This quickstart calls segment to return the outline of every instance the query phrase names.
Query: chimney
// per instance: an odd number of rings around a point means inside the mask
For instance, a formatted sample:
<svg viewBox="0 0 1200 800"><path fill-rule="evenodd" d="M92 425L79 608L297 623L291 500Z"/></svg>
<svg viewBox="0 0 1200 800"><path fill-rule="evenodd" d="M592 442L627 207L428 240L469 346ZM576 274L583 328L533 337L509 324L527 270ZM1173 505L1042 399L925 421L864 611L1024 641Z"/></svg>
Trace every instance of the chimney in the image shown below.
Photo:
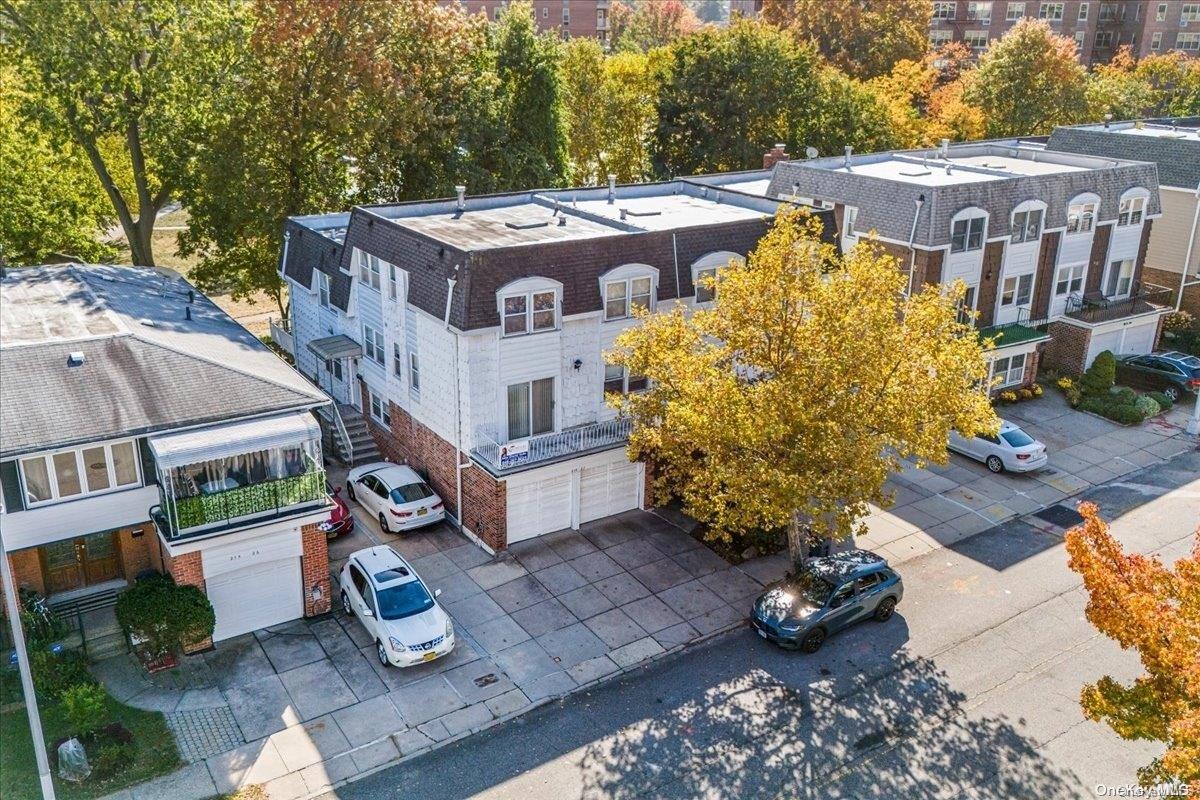
<svg viewBox="0 0 1200 800"><path fill-rule="evenodd" d="M466 193L466 185L456 185L455 188L457 196L456 209L460 212L465 211Z"/></svg>
<svg viewBox="0 0 1200 800"><path fill-rule="evenodd" d="M763 154L763 169L770 169L777 163L788 159L789 157L785 149L786 145L783 143L776 143L770 151Z"/></svg>
<svg viewBox="0 0 1200 800"><path fill-rule="evenodd" d="M848 145L844 147L844 166L848 171L851 167L851 158L853 151L853 147Z"/></svg>
<svg viewBox="0 0 1200 800"><path fill-rule="evenodd" d="M950 142L949 138L944 138L941 140L940 151L940 156L943 158L948 158L948 150Z"/></svg>
<svg viewBox="0 0 1200 800"><path fill-rule="evenodd" d="M611 173L607 175L608 181L608 191L607 202L612 205L615 201L616 181L616 175Z"/></svg>

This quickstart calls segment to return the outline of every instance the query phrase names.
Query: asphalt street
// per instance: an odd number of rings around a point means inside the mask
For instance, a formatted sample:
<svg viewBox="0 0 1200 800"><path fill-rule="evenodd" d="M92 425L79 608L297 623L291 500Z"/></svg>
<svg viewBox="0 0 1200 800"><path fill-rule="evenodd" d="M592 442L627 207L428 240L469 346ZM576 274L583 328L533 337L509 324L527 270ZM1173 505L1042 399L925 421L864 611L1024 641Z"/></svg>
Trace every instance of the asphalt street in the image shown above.
<svg viewBox="0 0 1200 800"><path fill-rule="evenodd" d="M1097 633L1082 615L1086 598L1079 579L1068 570L1060 530L1016 520L900 566L907 593L894 618L885 624L867 622L830 639L816 656L781 651L743 629L419 758L376 773L324 796L346 800L397 798L477 798L527 800L575 798L1093 798L1099 786L1127 785L1160 748L1151 743L1122 741L1104 726L1084 720L1077 704L1081 685L1106 673L1125 680L1138 674L1137 658ZM1125 546L1173 560L1187 553L1200 516L1200 450L1089 491Z"/></svg>

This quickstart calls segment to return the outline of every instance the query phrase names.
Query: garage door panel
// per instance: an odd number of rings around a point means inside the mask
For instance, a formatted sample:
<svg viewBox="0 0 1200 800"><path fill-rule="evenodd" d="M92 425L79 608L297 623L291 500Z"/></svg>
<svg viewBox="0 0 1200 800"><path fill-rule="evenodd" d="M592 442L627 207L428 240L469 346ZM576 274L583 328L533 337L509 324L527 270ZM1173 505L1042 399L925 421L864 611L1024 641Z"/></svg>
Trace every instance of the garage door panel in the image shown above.
<svg viewBox="0 0 1200 800"><path fill-rule="evenodd" d="M1087 363L1090 367L1091 362L1102 352L1109 350L1115 354L1119 350L1121 331L1117 330L1098 334L1093 334L1089 343Z"/></svg>
<svg viewBox="0 0 1200 800"><path fill-rule="evenodd" d="M206 579L205 588L216 615L216 625L213 636L215 642L258 629L289 621L303 616L301 561L296 556L257 564L231 571Z"/></svg>
<svg viewBox="0 0 1200 800"><path fill-rule="evenodd" d="M640 469L638 464L620 463L581 469L580 482L580 523L584 523L636 508L638 504L638 486L640 479Z"/></svg>
<svg viewBox="0 0 1200 800"><path fill-rule="evenodd" d="M1126 329L1124 341L1121 346L1121 354L1146 354L1152 352L1157 326L1157 318L1149 323Z"/></svg>
<svg viewBox="0 0 1200 800"><path fill-rule="evenodd" d="M509 485L507 492L507 536L509 544L571 526L571 478L568 474L517 487Z"/></svg>

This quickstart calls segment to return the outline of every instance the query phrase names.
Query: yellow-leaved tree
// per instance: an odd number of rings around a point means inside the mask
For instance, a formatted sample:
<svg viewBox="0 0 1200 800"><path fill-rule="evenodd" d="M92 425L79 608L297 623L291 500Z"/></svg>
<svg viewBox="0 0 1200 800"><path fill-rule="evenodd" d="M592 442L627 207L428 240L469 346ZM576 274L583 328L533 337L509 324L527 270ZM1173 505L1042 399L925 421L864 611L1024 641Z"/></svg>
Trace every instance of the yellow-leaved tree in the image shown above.
<svg viewBox="0 0 1200 800"><path fill-rule="evenodd" d="M717 296L711 307L690 313L681 308L645 316L642 324L622 332L608 360L651 380L647 392L612 398L633 421L629 456L651 462L654 498L679 497L686 511L709 525L710 536L728 543L747 531L788 528L789 553L796 564L806 555L809 536L841 538L859 532L868 503L887 504L883 483L905 456L944 464L950 428L969 436L998 428L984 387L987 377L982 342L971 328L958 320L961 284L943 292L933 288L905 297L907 278L898 261L868 239L842 257L834 246L820 242L821 222L801 210L782 211L746 263L731 262L711 285Z"/></svg>

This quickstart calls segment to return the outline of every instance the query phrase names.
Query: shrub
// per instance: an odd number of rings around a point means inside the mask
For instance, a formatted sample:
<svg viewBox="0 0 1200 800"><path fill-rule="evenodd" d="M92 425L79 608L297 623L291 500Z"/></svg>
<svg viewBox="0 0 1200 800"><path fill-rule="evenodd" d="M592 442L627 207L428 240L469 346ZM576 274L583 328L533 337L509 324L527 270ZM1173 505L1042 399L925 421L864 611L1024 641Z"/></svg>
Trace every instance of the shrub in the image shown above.
<svg viewBox="0 0 1200 800"><path fill-rule="evenodd" d="M1136 424L1142 422L1145 416L1135 405L1119 402L1114 395L1084 397L1078 407L1083 410L1091 412L1122 424Z"/></svg>
<svg viewBox="0 0 1200 800"><path fill-rule="evenodd" d="M1028 388L1022 388L1017 391L1018 397L1022 400L1031 400L1034 396L1033 392Z"/></svg>
<svg viewBox="0 0 1200 800"><path fill-rule="evenodd" d="M1068 377L1061 377L1056 381L1055 385L1062 391L1068 402L1073 407L1078 406L1082 397L1082 393L1077 381Z"/></svg>
<svg viewBox="0 0 1200 800"><path fill-rule="evenodd" d="M80 683L65 690L61 696L63 713L77 735L90 733L104 724L107 713L108 694L101 685L90 683Z"/></svg>
<svg viewBox="0 0 1200 800"><path fill-rule="evenodd" d="M1152 417L1158 414L1162 411L1162 407L1157 403L1155 399L1147 395L1144 395L1137 398L1134 404L1137 409L1142 413L1144 418Z"/></svg>
<svg viewBox="0 0 1200 800"><path fill-rule="evenodd" d="M86 662L82 655L76 651L66 650L59 653L45 650L29 651L30 665L36 693L48 700L56 701L69 689L77 685L94 683L94 680L87 669Z"/></svg>
<svg viewBox="0 0 1200 800"><path fill-rule="evenodd" d="M1033 397L1041 397L1044 392L1043 388L1039 383L1035 383L1030 386L1030 391Z"/></svg>
<svg viewBox="0 0 1200 800"><path fill-rule="evenodd" d="M113 776L136 757L136 748L129 742L109 742L102 746L92 759L93 770L101 777Z"/></svg>
<svg viewBox="0 0 1200 800"><path fill-rule="evenodd" d="M1153 398L1160 407L1161 410L1169 410L1173 405L1173 401L1166 395L1161 392L1154 391L1156 392L1149 392L1147 396Z"/></svg>
<svg viewBox="0 0 1200 800"><path fill-rule="evenodd" d="M115 610L118 621L132 635L141 639L151 656L156 657L179 651L185 645L201 641L211 636L215 625L215 613L209 600L199 588L190 585L178 586L169 575L155 575L138 581L134 586L120 595Z"/></svg>
<svg viewBox="0 0 1200 800"><path fill-rule="evenodd" d="M1189 312L1185 310L1178 310L1166 315L1163 319L1163 330L1175 333L1186 331L1192 329L1196 321L1194 316Z"/></svg>
<svg viewBox="0 0 1200 800"><path fill-rule="evenodd" d="M1080 388L1084 396L1097 395L1107 392L1115 383L1116 371L1116 362L1115 357L1111 351L1106 350L1098 355L1079 381Z"/></svg>
<svg viewBox="0 0 1200 800"><path fill-rule="evenodd" d="M1138 396L1134 390L1128 387L1116 387L1112 390L1112 394L1116 403L1122 405L1131 405L1136 403Z"/></svg>
<svg viewBox="0 0 1200 800"><path fill-rule="evenodd" d="M1019 399L1016 393L1012 391L1001 391L998 396L999 400L1005 403L1014 403Z"/></svg>
<svg viewBox="0 0 1200 800"><path fill-rule="evenodd" d="M31 649L44 650L67 634L68 628L66 622L53 613L49 608L44 597L39 592L21 587L19 594L21 603L20 612L21 621L26 634L27 646Z"/></svg>

